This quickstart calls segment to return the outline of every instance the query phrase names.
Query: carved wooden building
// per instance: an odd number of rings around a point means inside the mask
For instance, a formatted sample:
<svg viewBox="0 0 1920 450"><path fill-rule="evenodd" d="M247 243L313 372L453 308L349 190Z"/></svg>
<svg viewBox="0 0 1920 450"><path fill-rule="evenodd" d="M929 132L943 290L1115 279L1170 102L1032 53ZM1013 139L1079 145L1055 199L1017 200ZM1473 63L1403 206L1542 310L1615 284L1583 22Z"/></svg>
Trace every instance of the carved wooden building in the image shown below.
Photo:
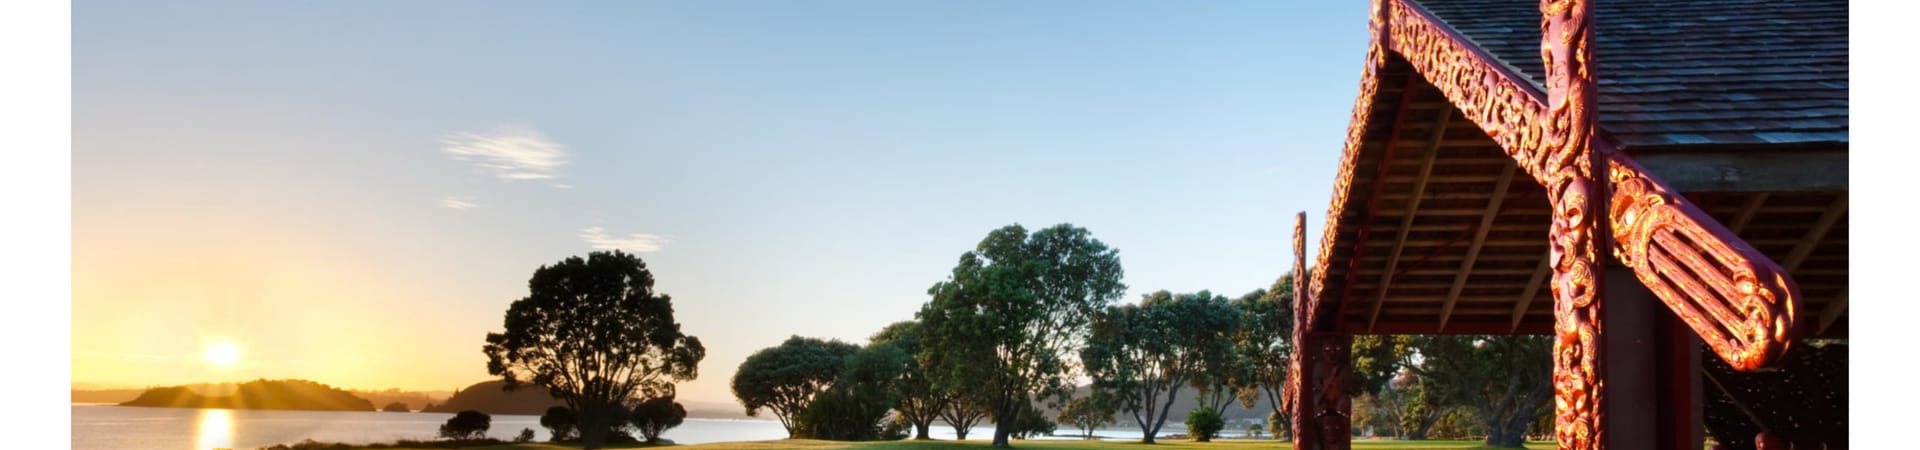
<svg viewBox="0 0 1920 450"><path fill-rule="evenodd" d="M1702 347L1740 371L1765 368L1808 338L1847 336L1847 257L1848 43L1846 2L1827 0L1782 3L1753 0L1678 1L1375 0L1372 7L1373 36L1310 283L1297 283L1297 349L1290 382L1296 449L1348 449L1350 402L1343 391L1354 334L1553 334L1556 432L1560 448L1699 448ZM1296 223L1296 274L1305 271L1303 223Z"/></svg>

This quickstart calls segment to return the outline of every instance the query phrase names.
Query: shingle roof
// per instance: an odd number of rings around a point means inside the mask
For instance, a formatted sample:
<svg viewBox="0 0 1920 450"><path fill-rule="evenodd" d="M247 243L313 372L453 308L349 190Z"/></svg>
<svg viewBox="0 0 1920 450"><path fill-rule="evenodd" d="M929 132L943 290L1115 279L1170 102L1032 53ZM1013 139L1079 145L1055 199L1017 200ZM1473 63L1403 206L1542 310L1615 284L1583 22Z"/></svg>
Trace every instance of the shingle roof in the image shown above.
<svg viewBox="0 0 1920 450"><path fill-rule="evenodd" d="M1842 0L1795 1L1735 0L1685 1L1617 0L1595 2L1595 56L1599 86L1599 125L1626 148L1699 144L1792 144L1848 142L1848 4ZM1539 50L1540 16L1537 0L1418 0L1423 6L1499 60L1516 68L1537 86L1543 86L1543 72Z"/></svg>

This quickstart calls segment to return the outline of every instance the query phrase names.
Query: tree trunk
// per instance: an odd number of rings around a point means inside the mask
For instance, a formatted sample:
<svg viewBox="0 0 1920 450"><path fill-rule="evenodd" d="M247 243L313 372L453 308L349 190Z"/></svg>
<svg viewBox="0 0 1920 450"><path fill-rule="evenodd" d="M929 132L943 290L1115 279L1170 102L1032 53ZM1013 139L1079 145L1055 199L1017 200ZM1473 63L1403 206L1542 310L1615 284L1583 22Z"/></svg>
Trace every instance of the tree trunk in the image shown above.
<svg viewBox="0 0 1920 450"><path fill-rule="evenodd" d="M970 427L964 425L958 424L954 424L956 435L956 440L965 440L967 435L970 430Z"/></svg>
<svg viewBox="0 0 1920 450"><path fill-rule="evenodd" d="M914 424L916 432L915 440L926 440L931 439L929 435L930 420L926 421L920 422Z"/></svg>
<svg viewBox="0 0 1920 450"><path fill-rule="evenodd" d="M1524 429L1515 430L1513 429L1506 429L1504 430L1490 430L1485 443L1486 447L1509 448L1524 448Z"/></svg>
<svg viewBox="0 0 1920 450"><path fill-rule="evenodd" d="M995 427L991 446L998 448L1011 448L1009 438L1017 424L1019 408L1014 401L1008 401L998 407L995 416Z"/></svg>
<svg viewBox="0 0 1920 450"><path fill-rule="evenodd" d="M582 448L588 450L601 449L606 440L609 428L604 417L600 412L580 415L580 432L582 439Z"/></svg>

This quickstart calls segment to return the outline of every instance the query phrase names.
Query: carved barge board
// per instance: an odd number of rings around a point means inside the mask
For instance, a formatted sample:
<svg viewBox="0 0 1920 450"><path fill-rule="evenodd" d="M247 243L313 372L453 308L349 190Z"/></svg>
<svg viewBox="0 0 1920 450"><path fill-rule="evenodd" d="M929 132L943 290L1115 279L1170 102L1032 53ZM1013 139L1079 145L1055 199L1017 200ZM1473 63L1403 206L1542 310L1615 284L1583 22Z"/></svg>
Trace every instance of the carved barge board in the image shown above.
<svg viewBox="0 0 1920 450"><path fill-rule="evenodd" d="M1635 276L1735 369L1752 370L1776 361L1787 348L1795 331L1798 288L1785 271L1613 146L1594 126L1595 75L1591 72L1592 5L1586 0L1542 0L1542 55L1549 89L1544 95L1419 6L1404 0L1375 0L1370 23L1375 32L1335 186L1316 267L1328 267L1372 105L1389 49L1401 55L1550 193L1554 211L1548 263L1554 272L1556 435L1560 448L1586 449L1606 447L1603 367L1601 269L1609 254L1634 271ZM1329 326L1338 335L1344 317L1333 317L1333 324L1317 324L1327 275L1324 270L1312 275L1312 297L1297 299L1305 314L1297 310L1296 338L1313 337L1299 331ZM1335 431L1331 423L1310 431L1310 408L1295 404L1296 448L1327 448L1340 443L1299 434ZM1296 359L1294 378L1315 368ZM1295 356L1306 356L1309 341L1301 339ZM1300 391L1296 398L1305 404L1310 395ZM1292 383L1300 389L1316 388L1306 383Z"/></svg>

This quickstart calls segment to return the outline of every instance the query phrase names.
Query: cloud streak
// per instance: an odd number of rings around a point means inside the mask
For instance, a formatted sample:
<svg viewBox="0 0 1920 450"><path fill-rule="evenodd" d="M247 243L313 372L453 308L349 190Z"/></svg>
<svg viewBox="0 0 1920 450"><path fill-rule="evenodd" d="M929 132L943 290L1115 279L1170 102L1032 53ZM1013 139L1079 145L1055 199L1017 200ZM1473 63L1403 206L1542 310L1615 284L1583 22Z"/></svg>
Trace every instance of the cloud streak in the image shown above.
<svg viewBox="0 0 1920 450"><path fill-rule="evenodd" d="M488 134L466 133L456 133L440 139L443 146L441 150L455 160L469 163L492 172L496 178L513 181L526 180L544 180L557 178L559 168L569 163L568 156L563 146L550 140L538 130L529 126L498 127Z"/></svg>
<svg viewBox="0 0 1920 450"><path fill-rule="evenodd" d="M659 235L639 233L632 234L625 237L614 237L607 235L604 228L599 226L594 226L580 230L579 237L593 248L599 250L625 250L635 252L651 252L658 251L663 245L671 241Z"/></svg>
<svg viewBox="0 0 1920 450"><path fill-rule="evenodd" d="M443 199L441 203L444 207L456 210L464 210L478 207L481 206L459 197L448 197Z"/></svg>

